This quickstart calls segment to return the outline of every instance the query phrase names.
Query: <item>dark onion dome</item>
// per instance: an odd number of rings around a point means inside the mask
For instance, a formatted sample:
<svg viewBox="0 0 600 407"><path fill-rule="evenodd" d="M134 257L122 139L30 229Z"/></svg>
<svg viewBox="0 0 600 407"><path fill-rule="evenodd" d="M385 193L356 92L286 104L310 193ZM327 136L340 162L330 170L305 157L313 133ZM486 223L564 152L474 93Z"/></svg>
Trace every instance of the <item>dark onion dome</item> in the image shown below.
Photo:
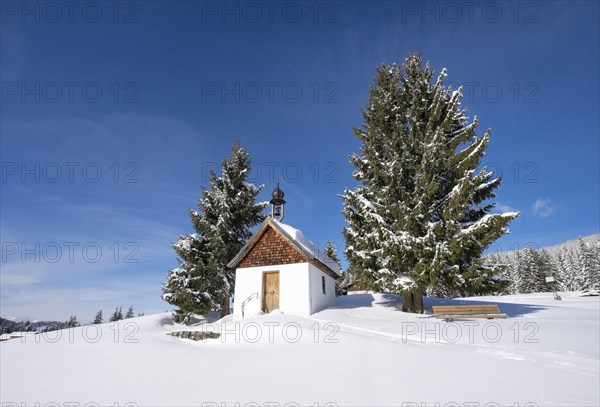
<svg viewBox="0 0 600 407"><path fill-rule="evenodd" d="M280 189L279 184L279 182L274 190L273 189L272 195L272 199L269 203L276 204L281 204L285 203L284 196L284 192Z"/></svg>

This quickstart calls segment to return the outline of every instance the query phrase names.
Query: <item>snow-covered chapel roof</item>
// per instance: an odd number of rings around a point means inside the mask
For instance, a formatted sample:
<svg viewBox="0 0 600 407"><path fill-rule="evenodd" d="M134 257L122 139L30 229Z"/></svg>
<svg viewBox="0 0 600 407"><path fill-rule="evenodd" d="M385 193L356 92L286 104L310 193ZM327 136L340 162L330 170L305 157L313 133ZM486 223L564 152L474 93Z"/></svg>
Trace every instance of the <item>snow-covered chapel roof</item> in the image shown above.
<svg viewBox="0 0 600 407"><path fill-rule="evenodd" d="M339 265L320 250L318 246L304 236L301 231L289 225L279 222L271 217L267 217L256 233L253 236L242 248L238 253L228 264L229 267L237 267L258 241L263 234L266 228L270 226L310 260L315 260L339 276L340 270Z"/></svg>

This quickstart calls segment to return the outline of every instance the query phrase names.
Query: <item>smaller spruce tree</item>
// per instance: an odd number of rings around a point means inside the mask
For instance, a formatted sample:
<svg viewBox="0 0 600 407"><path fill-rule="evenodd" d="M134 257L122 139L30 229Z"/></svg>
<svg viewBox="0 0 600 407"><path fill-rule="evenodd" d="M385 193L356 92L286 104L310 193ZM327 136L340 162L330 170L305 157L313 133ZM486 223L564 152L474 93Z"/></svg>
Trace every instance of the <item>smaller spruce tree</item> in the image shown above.
<svg viewBox="0 0 600 407"><path fill-rule="evenodd" d="M80 325L75 315L72 315L66 323L66 327L68 328L72 328L77 327Z"/></svg>
<svg viewBox="0 0 600 407"><path fill-rule="evenodd" d="M93 321L93 324L101 324L103 321L103 314L102 310L99 310L96 314Z"/></svg>
<svg viewBox="0 0 600 407"><path fill-rule="evenodd" d="M119 321L123 319L122 308L123 307L117 306L114 311L109 320L109 322L114 322Z"/></svg>
<svg viewBox="0 0 600 407"><path fill-rule="evenodd" d="M324 247L324 254L337 263L340 268L340 272L339 276L335 281L335 286L336 296L344 295L346 291L345 287L347 283L346 273L342 269L342 265L337 253L337 249L335 245L329 240Z"/></svg>

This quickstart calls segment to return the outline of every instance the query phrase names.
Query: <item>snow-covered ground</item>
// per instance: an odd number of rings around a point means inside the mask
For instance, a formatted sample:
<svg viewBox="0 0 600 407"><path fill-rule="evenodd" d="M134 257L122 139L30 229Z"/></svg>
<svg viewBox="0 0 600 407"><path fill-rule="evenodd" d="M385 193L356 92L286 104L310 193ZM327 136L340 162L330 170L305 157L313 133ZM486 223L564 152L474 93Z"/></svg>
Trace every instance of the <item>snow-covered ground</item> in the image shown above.
<svg viewBox="0 0 600 407"><path fill-rule="evenodd" d="M503 320L470 320L445 322L434 319L430 314L410 315L396 311L401 303L396 296L375 294L340 297L335 307L305 318L273 313L240 321L227 320L192 328L173 325L166 314L151 315L114 323L78 328L1 342L0 400L3 406L40 405L90 405L147 406L190 405L219 406L223 405L272 406L282 405L339 406L358 405L363 406L402 405L408 407L439 406L600 406L599 297L579 297L577 293L561 293L563 301L554 301L551 293L452 300L426 299L426 306L483 301L497 303L510 317ZM169 331L190 330L221 331L221 338L197 342L166 335Z"/></svg>

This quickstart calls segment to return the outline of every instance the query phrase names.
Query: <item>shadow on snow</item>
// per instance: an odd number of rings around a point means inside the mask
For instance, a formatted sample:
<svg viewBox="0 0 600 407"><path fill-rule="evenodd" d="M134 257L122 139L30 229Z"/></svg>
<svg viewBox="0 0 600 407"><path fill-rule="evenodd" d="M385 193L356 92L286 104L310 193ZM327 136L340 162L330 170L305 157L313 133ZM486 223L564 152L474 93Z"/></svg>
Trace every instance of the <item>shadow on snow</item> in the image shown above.
<svg viewBox="0 0 600 407"><path fill-rule="evenodd" d="M544 306L504 302L500 302L466 299L459 298L453 299L449 299L430 297L424 297L424 301L425 315L433 315L432 306L445 305L484 305L497 304L502 312L512 317L516 317L537 312L549 308ZM353 295L336 297L336 305L329 309L347 309L379 306L401 311L403 300L402 296L391 294L355 294Z"/></svg>

